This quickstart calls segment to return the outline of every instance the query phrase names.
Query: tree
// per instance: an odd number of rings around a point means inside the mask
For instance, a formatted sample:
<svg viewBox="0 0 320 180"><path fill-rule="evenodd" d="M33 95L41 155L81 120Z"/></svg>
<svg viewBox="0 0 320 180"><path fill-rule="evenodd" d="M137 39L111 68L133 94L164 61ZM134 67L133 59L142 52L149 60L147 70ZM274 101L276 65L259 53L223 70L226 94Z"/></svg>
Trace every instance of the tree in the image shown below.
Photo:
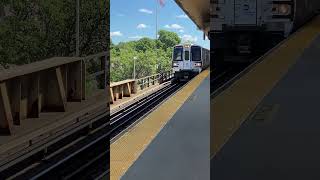
<svg viewBox="0 0 320 180"><path fill-rule="evenodd" d="M149 38L143 38L139 40L135 43L135 49L139 52L146 52L147 50L154 49L156 48L156 44L155 41Z"/></svg>
<svg viewBox="0 0 320 180"><path fill-rule="evenodd" d="M176 33L164 30L160 30L159 32L159 36L158 40L159 38L160 47L162 47L165 51L167 48L171 48L173 47L181 42L181 40L177 34Z"/></svg>
<svg viewBox="0 0 320 180"><path fill-rule="evenodd" d="M111 60L111 66L110 70L111 76L111 81L114 82L132 78L133 72L133 61L134 57L137 57L136 64L136 77L140 78L154 74L170 70L171 68L171 63L172 47L180 43L180 38L176 33L163 30L159 32L160 36L158 41L148 38L143 38L137 41L121 42L117 45L112 45L112 49L110 50Z"/></svg>
<svg viewBox="0 0 320 180"><path fill-rule="evenodd" d="M2 19L0 23L0 64L6 66L6 64L23 64L45 59L54 56L75 56L75 43L76 5L75 0L67 0L63 1L49 0L33 1L29 0L25 1L0 0L0 7L6 6L10 8L11 15ZM80 48L81 56L84 56L108 50L109 34L108 30L109 24L108 20L109 14L109 0L96 0L92 1L80 0L80 33Z"/></svg>

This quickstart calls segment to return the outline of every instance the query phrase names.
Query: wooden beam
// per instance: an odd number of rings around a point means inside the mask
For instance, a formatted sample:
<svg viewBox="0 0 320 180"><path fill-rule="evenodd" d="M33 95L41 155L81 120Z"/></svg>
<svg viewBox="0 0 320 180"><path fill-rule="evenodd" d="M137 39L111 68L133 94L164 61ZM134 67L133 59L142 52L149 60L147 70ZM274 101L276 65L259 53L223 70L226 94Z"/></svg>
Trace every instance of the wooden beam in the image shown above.
<svg viewBox="0 0 320 180"><path fill-rule="evenodd" d="M46 86L44 95L45 101L44 99L45 104L43 106L43 111L54 112L65 112L66 110L66 103L67 101L66 94L64 86L62 73L60 67L59 67L55 69L54 69L49 72L45 78L46 82L42 81L42 85Z"/></svg>
<svg viewBox="0 0 320 180"><path fill-rule="evenodd" d="M65 89L65 92L67 92L67 79L68 75L67 70L67 65L62 65L64 66L60 66L60 68L63 80L63 84Z"/></svg>
<svg viewBox="0 0 320 180"><path fill-rule="evenodd" d="M56 72L57 84L59 91L58 95L59 95L60 100L62 104L61 104L64 111L66 111L66 106L67 100L64 86L63 79L60 67L58 67L57 69L56 67Z"/></svg>
<svg viewBox="0 0 320 180"><path fill-rule="evenodd" d="M138 86L137 81L135 81L131 83L131 89L132 87L131 92L131 93L136 94L138 90Z"/></svg>
<svg viewBox="0 0 320 180"><path fill-rule="evenodd" d="M20 109L20 121L25 119L27 118L28 110L28 92L29 80L27 75L23 75L25 76L20 77L21 88L21 92Z"/></svg>
<svg viewBox="0 0 320 180"><path fill-rule="evenodd" d="M82 71L81 69L82 75L82 100L85 100L86 98L86 65L85 61L82 61Z"/></svg>
<svg viewBox="0 0 320 180"><path fill-rule="evenodd" d="M131 87L130 83L127 83L123 86L125 86L124 89L124 96L126 97L130 97L131 95Z"/></svg>
<svg viewBox="0 0 320 180"><path fill-rule="evenodd" d="M112 88L108 88L110 89L110 97L109 95L110 99L110 103L113 104L115 100L114 97L113 89Z"/></svg>
<svg viewBox="0 0 320 180"><path fill-rule="evenodd" d="M82 99L82 63L81 61L73 63L69 64L68 65L68 80L67 85L68 89L67 90L67 97L68 101L75 101L80 102Z"/></svg>
<svg viewBox="0 0 320 180"><path fill-rule="evenodd" d="M3 81L3 83L0 83L0 133L3 134L11 135L13 128L13 120L12 116L10 103L6 85Z"/></svg>
<svg viewBox="0 0 320 180"><path fill-rule="evenodd" d="M17 78L7 81L6 82L8 90L8 94L11 106L11 109L13 120L14 125L20 125L21 123L20 104L21 106L21 83L20 78Z"/></svg>
<svg viewBox="0 0 320 180"><path fill-rule="evenodd" d="M40 78L38 73L33 73L35 74L31 74L29 78L28 87L27 108L27 118L39 118L40 114L40 108L39 89Z"/></svg>
<svg viewBox="0 0 320 180"><path fill-rule="evenodd" d="M123 91L124 87L123 89L124 85L120 85L122 86L119 86L119 99L122 99L123 97Z"/></svg>
<svg viewBox="0 0 320 180"><path fill-rule="evenodd" d="M4 81L10 79L20 76L28 75L34 73L36 73L42 71L46 71L51 68L55 67L59 67L66 64L72 64L82 62L80 61L84 58L76 57L54 57L52 58L27 64L20 66L18 66L4 70L0 71L0 81Z"/></svg>

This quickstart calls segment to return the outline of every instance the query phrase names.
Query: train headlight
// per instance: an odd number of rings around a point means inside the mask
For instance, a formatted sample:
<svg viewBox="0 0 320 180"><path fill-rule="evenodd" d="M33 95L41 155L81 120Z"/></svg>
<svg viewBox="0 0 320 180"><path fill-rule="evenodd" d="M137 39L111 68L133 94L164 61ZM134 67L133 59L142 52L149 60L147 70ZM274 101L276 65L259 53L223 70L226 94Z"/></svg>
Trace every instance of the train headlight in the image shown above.
<svg viewBox="0 0 320 180"><path fill-rule="evenodd" d="M179 65L179 63L173 63L173 67L178 67Z"/></svg>
<svg viewBox="0 0 320 180"><path fill-rule="evenodd" d="M195 63L196 68L197 67L201 67L202 64L200 63Z"/></svg>
<svg viewBox="0 0 320 180"><path fill-rule="evenodd" d="M273 4L272 11L273 15L276 16L290 16L292 11L292 6L289 4L284 4L278 3L280 4Z"/></svg>
<svg viewBox="0 0 320 180"><path fill-rule="evenodd" d="M279 13L283 15L289 15L291 11L291 6L286 4L283 4L279 5Z"/></svg>

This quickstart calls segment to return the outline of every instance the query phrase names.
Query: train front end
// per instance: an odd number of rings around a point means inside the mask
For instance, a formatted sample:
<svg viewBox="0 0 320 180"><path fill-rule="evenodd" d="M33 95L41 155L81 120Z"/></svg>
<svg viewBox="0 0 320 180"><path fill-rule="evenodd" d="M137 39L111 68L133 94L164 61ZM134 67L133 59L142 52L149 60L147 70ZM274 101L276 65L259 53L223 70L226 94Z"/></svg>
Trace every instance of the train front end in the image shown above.
<svg viewBox="0 0 320 180"><path fill-rule="evenodd" d="M232 56L245 56L245 59L251 59L246 56L255 55L259 55L285 38L292 32L294 16L295 5L293 0L217 0L211 2L211 24L210 39L214 42L212 47L214 51L224 51L218 53L223 53L227 61L229 56L231 61L233 60Z"/></svg>
<svg viewBox="0 0 320 180"><path fill-rule="evenodd" d="M191 78L202 71L201 51L201 47L200 46L186 45L178 45L174 47L172 58L172 66L174 73L175 80L181 81L190 79Z"/></svg>

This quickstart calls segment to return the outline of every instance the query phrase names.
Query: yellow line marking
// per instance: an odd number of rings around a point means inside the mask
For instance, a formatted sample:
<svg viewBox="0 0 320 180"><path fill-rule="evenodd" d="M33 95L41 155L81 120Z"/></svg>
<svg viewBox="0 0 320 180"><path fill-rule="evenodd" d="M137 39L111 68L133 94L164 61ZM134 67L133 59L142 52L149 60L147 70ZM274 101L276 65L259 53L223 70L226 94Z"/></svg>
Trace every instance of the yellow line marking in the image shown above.
<svg viewBox="0 0 320 180"><path fill-rule="evenodd" d="M110 145L110 180L117 180L121 178L129 168L137 159L150 143L153 139L173 116L184 103L192 94L197 88L200 84L209 74L210 70L205 70L193 79L184 87L169 99L162 104L156 109L116 141Z"/></svg>
<svg viewBox="0 0 320 180"><path fill-rule="evenodd" d="M212 100L211 101L211 110L210 153L211 159L219 151L232 135L249 116L263 99L286 73L289 69L298 59L303 53L305 48L309 47L310 45L320 33L320 16L318 16L299 31L292 35L287 41L282 44L271 53L265 57L265 59L254 67L246 74L223 92Z"/></svg>

